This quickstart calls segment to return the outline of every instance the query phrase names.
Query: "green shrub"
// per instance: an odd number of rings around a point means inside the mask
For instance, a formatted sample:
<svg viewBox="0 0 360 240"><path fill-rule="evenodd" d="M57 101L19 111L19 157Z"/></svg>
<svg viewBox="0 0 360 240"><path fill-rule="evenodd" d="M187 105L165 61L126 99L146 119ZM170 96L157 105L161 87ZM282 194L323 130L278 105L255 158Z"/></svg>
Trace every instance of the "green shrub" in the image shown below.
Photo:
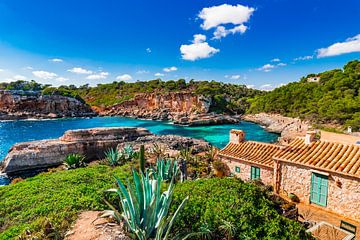
<svg viewBox="0 0 360 240"><path fill-rule="evenodd" d="M114 186L114 174L121 179L125 179L131 177L131 169L133 165L128 164L123 166L112 168L105 165L94 165L69 171L62 171L54 173L43 173L12 185L0 187L0 239L14 239L26 230L28 230L35 236L42 236L45 230L44 225L51 224L53 231L58 233L63 237L65 233L76 219L79 212L85 210L103 210L107 208L106 204L102 201L104 197L103 190Z"/></svg>
<svg viewBox="0 0 360 240"><path fill-rule="evenodd" d="M73 169L78 168L84 166L85 156L80 154L71 154L67 155L64 161L64 163L68 169Z"/></svg>
<svg viewBox="0 0 360 240"><path fill-rule="evenodd" d="M211 230L211 239L222 239L230 235L236 236L234 239L307 239L304 228L298 223L283 217L274 209L278 208L273 202L268 199L267 194L258 187L252 184L246 183L234 178L213 178L209 179L202 179L194 181L188 181L176 185L174 193L173 206L178 206L184 197L189 196L189 200L180 214L175 224L175 228L185 231L197 232L205 226ZM176 208L172 208L173 213Z"/></svg>
<svg viewBox="0 0 360 240"><path fill-rule="evenodd" d="M120 155L118 151L116 150L118 149L110 149L105 152L105 158L107 162L110 166L115 166L120 165Z"/></svg>

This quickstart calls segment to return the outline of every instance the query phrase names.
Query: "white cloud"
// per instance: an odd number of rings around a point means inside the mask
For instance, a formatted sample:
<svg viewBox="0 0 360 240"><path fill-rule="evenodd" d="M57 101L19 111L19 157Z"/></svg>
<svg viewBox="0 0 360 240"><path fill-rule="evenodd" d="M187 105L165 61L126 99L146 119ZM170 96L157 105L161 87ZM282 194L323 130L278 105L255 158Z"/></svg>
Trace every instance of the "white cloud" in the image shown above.
<svg viewBox="0 0 360 240"><path fill-rule="evenodd" d="M198 16L204 21L201 27L206 30L216 27L220 25L229 24L240 25L247 22L250 18L255 9L250 7L244 6L239 4L234 6L227 4L222 4L224 5L215 6L202 9Z"/></svg>
<svg viewBox="0 0 360 240"><path fill-rule="evenodd" d="M173 66L172 67L164 68L163 71L165 72L169 72L176 71L179 69L177 67Z"/></svg>
<svg viewBox="0 0 360 240"><path fill-rule="evenodd" d="M250 85L246 85L247 88L254 88L256 86L251 84Z"/></svg>
<svg viewBox="0 0 360 240"><path fill-rule="evenodd" d="M124 81L129 81L133 79L131 75L127 74L122 74L124 75L120 75L116 77L117 80Z"/></svg>
<svg viewBox="0 0 360 240"><path fill-rule="evenodd" d="M226 37L227 35L231 33L234 34L239 33L243 34L247 29L247 27L245 25L241 24L242 25L235 26L235 27L231 29L227 29L223 26L218 26L213 34L214 34L214 37L211 39L221 39L222 37Z"/></svg>
<svg viewBox="0 0 360 240"><path fill-rule="evenodd" d="M270 61L272 62L280 62L281 60L279 58L275 58Z"/></svg>
<svg viewBox="0 0 360 240"><path fill-rule="evenodd" d="M151 72L147 70L146 70L139 70L135 73L138 74L147 74Z"/></svg>
<svg viewBox="0 0 360 240"><path fill-rule="evenodd" d="M27 70L33 70L33 67L29 66L28 66L23 69Z"/></svg>
<svg viewBox="0 0 360 240"><path fill-rule="evenodd" d="M40 70L42 71L33 71L32 74L36 77L42 79L52 79L58 76L58 75L52 72L44 71Z"/></svg>
<svg viewBox="0 0 360 240"><path fill-rule="evenodd" d="M90 70L85 69L80 67L74 67L74 68L67 70L67 71L78 74L91 74L94 73Z"/></svg>
<svg viewBox="0 0 360 240"><path fill-rule="evenodd" d="M151 53L152 52L151 48L147 48L146 51L147 53Z"/></svg>
<svg viewBox="0 0 360 240"><path fill-rule="evenodd" d="M260 86L260 90L269 91L273 90L275 88L270 84L265 84Z"/></svg>
<svg viewBox="0 0 360 240"><path fill-rule="evenodd" d="M12 77L14 78L12 79L17 80L25 80L28 78L22 75L16 75Z"/></svg>
<svg viewBox="0 0 360 240"><path fill-rule="evenodd" d="M61 82L65 82L69 80L68 78L60 77L59 77L54 80Z"/></svg>
<svg viewBox="0 0 360 240"><path fill-rule="evenodd" d="M91 80L93 80L106 79L109 74L108 72L99 72L94 74L93 74L86 77L86 79Z"/></svg>
<svg viewBox="0 0 360 240"><path fill-rule="evenodd" d="M294 61L300 61L313 59L313 56L311 55L306 55L308 56L303 56L295 58L294 57Z"/></svg>
<svg viewBox="0 0 360 240"><path fill-rule="evenodd" d="M3 72L4 70L5 69L0 69L0 72Z"/></svg>
<svg viewBox="0 0 360 240"><path fill-rule="evenodd" d="M282 67L287 66L287 64L285 63L278 63L277 66Z"/></svg>
<svg viewBox="0 0 360 240"><path fill-rule="evenodd" d="M317 50L317 57L319 58L333 56L341 55L343 54L356 52L360 52L360 34L357 35L351 38L347 38L345 42L338 42L333 44L326 48L322 48Z"/></svg>
<svg viewBox="0 0 360 240"><path fill-rule="evenodd" d="M181 45L180 50L180 51L182 55L182 59L187 60L194 61L199 59L208 58L219 52L221 50L211 47L206 41L206 36L201 34L196 34L195 36L194 34L194 39L191 44L187 45Z"/></svg>
<svg viewBox="0 0 360 240"><path fill-rule="evenodd" d="M270 72L273 68L274 70L275 66L271 64L266 64L261 67L257 69L259 71Z"/></svg>
<svg viewBox="0 0 360 240"><path fill-rule="evenodd" d="M49 59L49 61L54 62L63 62L63 59L57 58L52 58L54 59Z"/></svg>
<svg viewBox="0 0 360 240"><path fill-rule="evenodd" d="M155 73L154 76L157 77L161 77L166 76L162 73Z"/></svg>
<svg viewBox="0 0 360 240"><path fill-rule="evenodd" d="M227 78L235 80L241 79L239 78L242 76L238 75L225 75L225 78Z"/></svg>

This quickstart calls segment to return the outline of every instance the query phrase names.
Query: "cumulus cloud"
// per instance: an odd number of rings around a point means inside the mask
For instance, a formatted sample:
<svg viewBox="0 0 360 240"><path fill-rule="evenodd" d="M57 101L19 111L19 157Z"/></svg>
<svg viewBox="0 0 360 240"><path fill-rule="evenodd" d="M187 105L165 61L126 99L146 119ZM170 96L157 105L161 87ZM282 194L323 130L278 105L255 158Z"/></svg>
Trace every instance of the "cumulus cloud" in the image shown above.
<svg viewBox="0 0 360 240"><path fill-rule="evenodd" d="M222 37L226 37L228 34L233 33L231 34L241 33L241 34L245 32L247 29L248 28L244 25L242 24L240 25L230 29L227 29L223 26L218 26L213 34L215 36L211 39L221 39Z"/></svg>
<svg viewBox="0 0 360 240"><path fill-rule="evenodd" d="M165 72L169 72L176 71L179 69L177 67L173 66L172 67L164 68L163 71Z"/></svg>
<svg viewBox="0 0 360 240"><path fill-rule="evenodd" d="M219 52L221 50L211 47L206 41L206 36L201 34L196 34L195 36L194 34L194 39L191 44L185 45L187 44L181 45L180 50L180 51L182 55L182 59L187 60L194 61L199 59L208 58Z"/></svg>
<svg viewBox="0 0 360 240"><path fill-rule="evenodd" d="M275 65L270 64L266 64L261 67L256 70L260 71L269 72L276 67L275 66Z"/></svg>
<svg viewBox="0 0 360 240"><path fill-rule="evenodd" d="M275 88L270 84L265 84L260 86L260 90L269 91L273 90Z"/></svg>
<svg viewBox="0 0 360 240"><path fill-rule="evenodd" d="M344 42L338 42L333 44L326 48L322 48L317 50L317 56L318 58L334 56L350 53L356 52L360 52L360 34L357 35L351 38L346 39Z"/></svg>
<svg viewBox="0 0 360 240"><path fill-rule="evenodd" d="M245 86L248 88L254 88L256 86L254 85L250 84Z"/></svg>
<svg viewBox="0 0 360 240"><path fill-rule="evenodd" d="M149 53L153 52L152 51L151 48L146 48L146 52Z"/></svg>
<svg viewBox="0 0 360 240"><path fill-rule="evenodd" d="M116 77L117 80L122 81L129 81L133 79L131 75L127 74L122 74L124 75L120 75Z"/></svg>
<svg viewBox="0 0 360 240"><path fill-rule="evenodd" d="M282 67L287 66L287 64L285 63L278 63L277 66Z"/></svg>
<svg viewBox="0 0 360 240"><path fill-rule="evenodd" d="M225 75L225 78L228 78L233 80L237 80L241 78L241 76L239 75Z"/></svg>
<svg viewBox="0 0 360 240"><path fill-rule="evenodd" d="M280 62L281 60L279 58L275 58L270 61L272 62Z"/></svg>
<svg viewBox="0 0 360 240"><path fill-rule="evenodd" d="M199 18L203 20L203 24L201 26L204 30L208 30L217 26L225 24L229 24L240 25L247 22L250 18L255 9L250 7L245 6L238 4L234 6L227 4L222 4L224 5L215 6L202 9L198 16Z"/></svg>
<svg viewBox="0 0 360 240"><path fill-rule="evenodd" d="M94 74L93 74L86 77L86 79L91 80L93 80L106 79L109 74L108 72L99 72Z"/></svg>
<svg viewBox="0 0 360 240"><path fill-rule="evenodd" d="M49 61L54 62L63 62L63 59L57 58L52 58L54 59L49 59Z"/></svg>
<svg viewBox="0 0 360 240"><path fill-rule="evenodd" d="M161 77L166 76L162 73L155 73L154 76L157 77Z"/></svg>
<svg viewBox="0 0 360 240"><path fill-rule="evenodd" d="M25 80L28 78L22 75L16 75L11 78L7 78L3 80L6 82L13 82L19 80Z"/></svg>
<svg viewBox="0 0 360 240"><path fill-rule="evenodd" d="M65 82L69 80L68 78L60 77L59 77L54 80L61 82Z"/></svg>
<svg viewBox="0 0 360 240"><path fill-rule="evenodd" d="M42 71L33 71L32 74L36 77L42 79L44 79L49 80L47 79L52 79L58 76L58 75L52 72L44 71L40 70Z"/></svg>
<svg viewBox="0 0 360 240"><path fill-rule="evenodd" d="M67 70L67 71L78 74L91 74L94 73L90 70L85 69L80 67L74 67L74 68Z"/></svg>
<svg viewBox="0 0 360 240"><path fill-rule="evenodd" d="M303 56L295 58L294 57L294 61L300 61L313 59L313 56L311 55L306 55L308 56Z"/></svg>

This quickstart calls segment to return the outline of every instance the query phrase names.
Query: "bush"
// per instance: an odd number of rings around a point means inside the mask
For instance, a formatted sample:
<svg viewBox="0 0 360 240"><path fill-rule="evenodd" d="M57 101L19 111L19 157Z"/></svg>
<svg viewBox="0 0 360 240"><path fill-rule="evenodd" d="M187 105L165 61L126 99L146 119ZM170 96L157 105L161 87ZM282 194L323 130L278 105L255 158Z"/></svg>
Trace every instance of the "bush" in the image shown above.
<svg viewBox="0 0 360 240"><path fill-rule="evenodd" d="M306 239L308 238L303 227L298 223L283 217L276 210L278 206L268 199L267 194L258 187L252 184L246 183L234 178L213 178L211 179L202 179L195 181L189 181L179 184L175 188L173 205L177 207L186 196L190 196L189 200L180 214L175 224L175 228L182 229L186 231L195 232L200 231L205 226L212 231L211 239L224 239L230 232L223 229L230 229L233 233L234 239ZM172 208L172 213L175 209L176 208Z"/></svg>
<svg viewBox="0 0 360 240"><path fill-rule="evenodd" d="M64 161L65 166L66 164L67 169L73 169L81 167L85 165L84 160L85 162L85 156L81 154L70 154L68 155L67 155Z"/></svg>

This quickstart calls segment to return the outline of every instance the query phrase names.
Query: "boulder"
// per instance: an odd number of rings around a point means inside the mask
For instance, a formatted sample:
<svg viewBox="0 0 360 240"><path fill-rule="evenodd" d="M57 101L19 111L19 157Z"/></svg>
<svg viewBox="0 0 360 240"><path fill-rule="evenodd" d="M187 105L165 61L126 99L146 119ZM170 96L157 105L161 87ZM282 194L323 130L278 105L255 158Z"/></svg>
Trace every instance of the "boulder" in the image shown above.
<svg viewBox="0 0 360 240"><path fill-rule="evenodd" d="M117 128L99 128L70 131L65 132L63 136L58 139L27 142L15 144L9 151L2 164L2 172L6 173L10 176L18 173L32 171L57 166L63 163L64 160L67 155L73 153L77 153L85 155L86 159L90 161L91 160L100 159L104 157L104 152L111 148L116 148L117 145L122 142L130 142L144 136L152 135L146 128L119 127Z"/></svg>

